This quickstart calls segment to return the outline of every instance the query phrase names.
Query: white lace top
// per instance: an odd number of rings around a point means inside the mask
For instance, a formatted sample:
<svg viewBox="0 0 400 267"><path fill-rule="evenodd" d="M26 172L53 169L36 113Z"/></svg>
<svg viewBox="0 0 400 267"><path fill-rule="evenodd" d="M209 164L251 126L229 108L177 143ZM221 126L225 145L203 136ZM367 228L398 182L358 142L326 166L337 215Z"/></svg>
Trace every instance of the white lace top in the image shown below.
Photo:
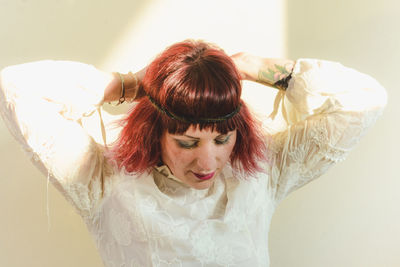
<svg viewBox="0 0 400 267"><path fill-rule="evenodd" d="M296 64L287 92L281 94L281 108L286 124L283 130L268 137L271 164L264 163L268 171L253 179L238 179L227 165L210 189L196 190L187 187L171 174L166 166L159 167L140 177L129 175L114 169L103 158L104 144L98 144L83 126L81 119L98 111L103 102L104 88L111 77L91 66L75 62L55 61L43 61L8 67L1 72L0 112L11 132L38 166L54 185L71 203L83 218L94 238L105 265L109 267L164 266L269 266L268 245L268 233L272 216L276 207L285 196L319 176L335 163L342 160L375 121L386 102L386 92L373 78L336 63L318 60L300 59Z"/></svg>

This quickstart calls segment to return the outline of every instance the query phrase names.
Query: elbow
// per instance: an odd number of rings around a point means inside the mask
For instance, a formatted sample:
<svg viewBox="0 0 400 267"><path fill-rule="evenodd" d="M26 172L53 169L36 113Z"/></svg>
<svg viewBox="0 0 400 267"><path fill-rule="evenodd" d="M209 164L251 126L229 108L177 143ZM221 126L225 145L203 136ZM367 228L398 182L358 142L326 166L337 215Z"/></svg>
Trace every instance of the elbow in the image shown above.
<svg viewBox="0 0 400 267"><path fill-rule="evenodd" d="M359 88L359 90L354 90L347 94L337 97L339 101L343 106L342 111L350 111L363 112L375 110L382 110L386 106L387 100L387 93L384 87L376 81L375 82Z"/></svg>
<svg viewBox="0 0 400 267"><path fill-rule="evenodd" d="M386 89L383 86L379 85L379 88L377 90L377 106L383 109L386 105L388 100L388 97Z"/></svg>
<svg viewBox="0 0 400 267"><path fill-rule="evenodd" d="M15 82L17 75L17 74L15 70L15 66L9 66L0 70L0 89L3 93L8 98L15 95L14 91L16 91L16 87Z"/></svg>
<svg viewBox="0 0 400 267"><path fill-rule="evenodd" d="M7 93L10 89L11 86L9 80L7 77L8 68L5 68L0 70L0 103L4 101L9 102L9 97Z"/></svg>
<svg viewBox="0 0 400 267"><path fill-rule="evenodd" d="M375 83L367 89L365 90L367 94L368 98L367 100L366 98L366 102L371 109L382 109L386 106L388 99L387 91L386 90L380 83L375 80Z"/></svg>

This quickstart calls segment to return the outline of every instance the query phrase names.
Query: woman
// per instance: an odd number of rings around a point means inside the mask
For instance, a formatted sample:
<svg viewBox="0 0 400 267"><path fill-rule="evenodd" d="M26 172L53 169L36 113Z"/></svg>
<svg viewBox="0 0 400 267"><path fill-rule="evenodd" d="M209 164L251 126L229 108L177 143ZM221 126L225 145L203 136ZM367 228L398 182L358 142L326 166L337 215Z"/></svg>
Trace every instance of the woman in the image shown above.
<svg viewBox="0 0 400 267"><path fill-rule="evenodd" d="M32 157L35 163L74 206L85 221L94 238L106 266L268 266L268 231L273 212L282 199L291 192L319 176L336 162L342 160L379 115L386 102L385 90L372 78L334 62L306 59L292 60L264 59L242 53L229 57L218 48L200 41L187 41L170 46L144 70L135 74L107 74L82 63L45 61L9 67L1 72L1 112L12 133ZM282 111L287 125L281 132L269 134L250 112L246 104L240 99L241 91L240 79L246 79L273 86L281 90ZM97 143L85 130L81 119L96 112L104 102L132 100L136 103L123 122L120 137L111 148L107 149L104 126L102 131L104 144Z"/></svg>

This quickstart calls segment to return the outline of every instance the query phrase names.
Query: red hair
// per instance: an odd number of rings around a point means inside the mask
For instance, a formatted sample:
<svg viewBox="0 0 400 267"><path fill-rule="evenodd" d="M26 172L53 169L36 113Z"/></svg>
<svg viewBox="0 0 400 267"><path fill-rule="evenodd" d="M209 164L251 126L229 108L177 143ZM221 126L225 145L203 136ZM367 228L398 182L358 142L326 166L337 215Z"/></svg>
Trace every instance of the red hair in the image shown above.
<svg viewBox="0 0 400 267"><path fill-rule="evenodd" d="M261 131L260 122L253 117L245 103L240 99L241 93L240 76L232 60L221 49L201 41L185 41L171 46L158 56L149 66L141 83L142 89L162 107L172 113L191 118L214 118L224 116L234 111L240 106L240 110L234 117L218 122L203 122L195 124L181 121L174 119L162 112L153 105L148 97L142 97L122 122L123 126L120 136L113 147L111 157L117 164L119 168L124 168L128 172L142 173L159 163L161 159L161 137L167 131L172 134L183 134L192 125L199 126L200 130L210 128L222 134L237 129L237 138L230 159L233 168L243 174L250 175L261 170L259 162L266 160L266 141Z"/></svg>

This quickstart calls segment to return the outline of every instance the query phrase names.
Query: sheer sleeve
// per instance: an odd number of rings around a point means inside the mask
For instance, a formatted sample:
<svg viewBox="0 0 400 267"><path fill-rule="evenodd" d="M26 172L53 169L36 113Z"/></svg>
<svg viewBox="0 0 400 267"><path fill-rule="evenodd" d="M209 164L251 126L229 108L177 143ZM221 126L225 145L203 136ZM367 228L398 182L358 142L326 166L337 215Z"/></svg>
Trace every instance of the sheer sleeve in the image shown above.
<svg viewBox="0 0 400 267"><path fill-rule="evenodd" d="M349 151L355 146L368 129L373 125L386 103L386 93L383 87L371 77L349 68L345 67L338 63L311 59L301 59L296 62L291 80L283 98L282 109L283 116L287 123L286 129L275 134L270 138L269 145L271 156L271 173L269 185L274 197L278 201L282 200L286 195L304 185L323 174L327 169L335 163L344 160Z"/></svg>
<svg viewBox="0 0 400 267"><path fill-rule="evenodd" d="M55 186L75 207L82 216L88 216L99 202L107 188L107 182L104 178L107 168L103 153L104 147L96 143L81 125L81 118L97 111L103 102L104 89L111 80L112 76L99 71L91 66L76 62L62 61L41 61L8 67L1 71L0 112L11 133L22 146L34 163L50 180Z"/></svg>

